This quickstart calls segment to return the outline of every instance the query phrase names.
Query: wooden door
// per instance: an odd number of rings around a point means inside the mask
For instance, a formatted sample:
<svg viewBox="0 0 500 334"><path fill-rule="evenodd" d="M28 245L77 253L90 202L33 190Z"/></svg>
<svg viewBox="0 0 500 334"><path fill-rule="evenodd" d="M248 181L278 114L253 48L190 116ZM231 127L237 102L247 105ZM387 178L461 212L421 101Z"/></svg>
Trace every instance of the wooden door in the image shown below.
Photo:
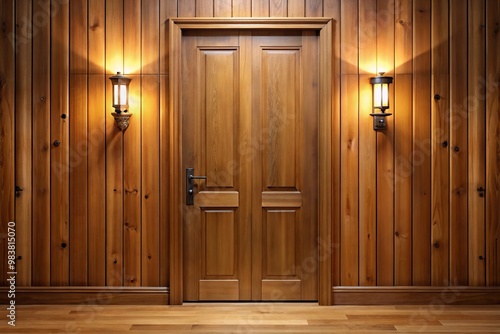
<svg viewBox="0 0 500 334"><path fill-rule="evenodd" d="M274 31L188 31L183 34L181 65L182 168L194 168L194 174L207 177L195 181L194 205L187 205L185 187L183 197L183 260L184 300L318 300L317 258L318 216L318 35L311 31L289 31L278 33Z"/></svg>

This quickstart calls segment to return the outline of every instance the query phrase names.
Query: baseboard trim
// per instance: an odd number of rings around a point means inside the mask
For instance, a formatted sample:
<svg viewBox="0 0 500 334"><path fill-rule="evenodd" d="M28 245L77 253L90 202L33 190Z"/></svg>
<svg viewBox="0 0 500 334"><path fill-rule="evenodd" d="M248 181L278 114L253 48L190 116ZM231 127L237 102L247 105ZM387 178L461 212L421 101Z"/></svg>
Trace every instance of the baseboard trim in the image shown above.
<svg viewBox="0 0 500 334"><path fill-rule="evenodd" d="M51 304L75 304L98 305L167 305L169 302L169 289L165 287L17 287L15 293L15 299L16 305ZM10 302L8 298L8 289L5 287L0 287L0 304L6 305Z"/></svg>
<svg viewBox="0 0 500 334"><path fill-rule="evenodd" d="M437 287L358 287L336 286L332 288L332 305L422 305L426 304L441 305L483 305L500 304L500 287L477 287L459 286Z"/></svg>

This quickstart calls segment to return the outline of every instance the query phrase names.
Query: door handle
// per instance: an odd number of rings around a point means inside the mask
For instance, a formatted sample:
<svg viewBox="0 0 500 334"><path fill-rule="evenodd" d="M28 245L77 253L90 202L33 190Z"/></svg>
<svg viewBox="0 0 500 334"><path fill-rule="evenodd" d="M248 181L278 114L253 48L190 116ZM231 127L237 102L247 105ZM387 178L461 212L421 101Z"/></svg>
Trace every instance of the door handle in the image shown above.
<svg viewBox="0 0 500 334"><path fill-rule="evenodd" d="M208 178L205 176L198 176L194 175L194 168L186 168L186 205L194 205L194 180L197 179L201 179L205 180Z"/></svg>

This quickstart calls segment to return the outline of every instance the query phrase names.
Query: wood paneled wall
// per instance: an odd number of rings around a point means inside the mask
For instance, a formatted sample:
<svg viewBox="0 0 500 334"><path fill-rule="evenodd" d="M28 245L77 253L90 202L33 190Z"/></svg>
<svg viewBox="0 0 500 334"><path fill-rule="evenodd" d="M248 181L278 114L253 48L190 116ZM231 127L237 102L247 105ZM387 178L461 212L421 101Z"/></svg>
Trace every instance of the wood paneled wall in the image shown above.
<svg viewBox="0 0 500 334"><path fill-rule="evenodd" d="M500 127L499 123L500 33L500 0L87 0L2 0L0 6L1 27L0 88L0 137L1 203L0 274L6 274L6 234L8 221L16 220L18 286L70 285L75 286L168 286L168 184L163 176L169 171L165 143L168 96L168 46L165 19L174 16L323 16L335 18L334 153L333 286L355 286L500 285ZM379 71L395 77L391 90L392 103L386 132L372 131L370 77ZM133 115L129 129L123 134L113 125L109 77L119 70L132 77L130 109Z"/></svg>

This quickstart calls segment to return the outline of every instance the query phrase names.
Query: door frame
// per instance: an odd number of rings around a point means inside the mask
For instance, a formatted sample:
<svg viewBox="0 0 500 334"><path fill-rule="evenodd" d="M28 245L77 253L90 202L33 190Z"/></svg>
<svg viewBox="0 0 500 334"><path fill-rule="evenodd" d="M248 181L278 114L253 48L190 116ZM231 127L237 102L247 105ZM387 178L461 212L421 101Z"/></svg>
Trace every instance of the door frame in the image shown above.
<svg viewBox="0 0 500 334"><path fill-rule="evenodd" d="M339 118L334 116L333 103L333 81L334 77L333 54L333 19L329 18L171 18L169 22L169 87L168 94L169 98L168 113L165 117L167 132L164 139L166 145L169 169L167 177L169 193L169 205L170 231L169 235L170 247L170 269L169 304L180 305L183 301L183 258L182 189L184 180L182 172L182 133L180 109L181 56L182 34L183 30L211 30L215 29L248 30L313 30L319 32L319 178L318 239L318 300L320 305L331 305L332 289L332 252L334 248L332 244L333 171L332 130L338 128L331 122Z"/></svg>

